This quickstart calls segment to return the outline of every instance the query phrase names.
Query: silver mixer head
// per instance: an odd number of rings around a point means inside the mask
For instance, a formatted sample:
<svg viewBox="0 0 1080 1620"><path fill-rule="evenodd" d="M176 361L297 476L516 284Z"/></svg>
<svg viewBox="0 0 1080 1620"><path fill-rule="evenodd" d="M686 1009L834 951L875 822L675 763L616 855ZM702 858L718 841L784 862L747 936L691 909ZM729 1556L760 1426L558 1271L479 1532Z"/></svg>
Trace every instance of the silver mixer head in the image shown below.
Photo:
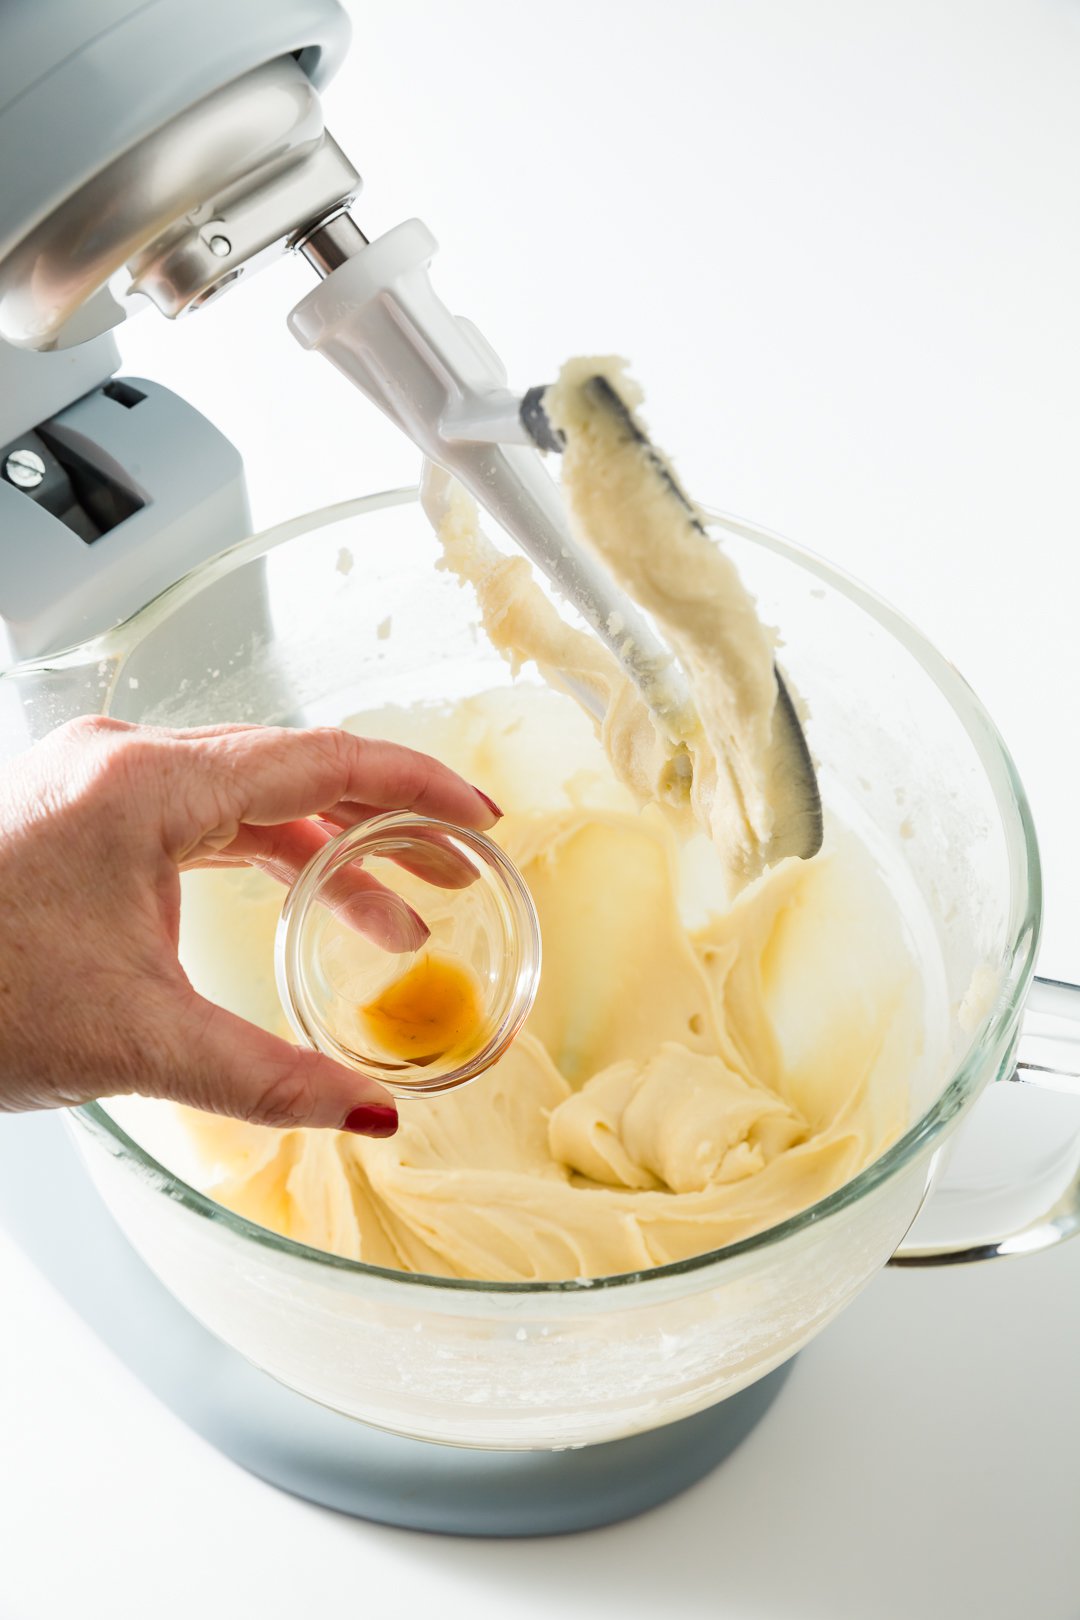
<svg viewBox="0 0 1080 1620"><path fill-rule="evenodd" d="M359 189L359 175L323 127L319 97L298 65L287 59L266 64L194 105L117 159L55 209L0 262L0 336L17 345L43 349L58 346L64 327L119 270L128 270L122 297L145 295L167 316L174 317L203 306L238 280L285 251L319 219L344 207Z"/></svg>
<svg viewBox="0 0 1080 1620"><path fill-rule="evenodd" d="M82 0L50 0L48 5L0 7L0 338L19 347L44 350L76 345L114 325L144 297L171 318L200 307L286 249L315 224L345 207L359 189L359 175L324 128L319 90L345 52L349 21L335 0L115 0L105 7Z"/></svg>

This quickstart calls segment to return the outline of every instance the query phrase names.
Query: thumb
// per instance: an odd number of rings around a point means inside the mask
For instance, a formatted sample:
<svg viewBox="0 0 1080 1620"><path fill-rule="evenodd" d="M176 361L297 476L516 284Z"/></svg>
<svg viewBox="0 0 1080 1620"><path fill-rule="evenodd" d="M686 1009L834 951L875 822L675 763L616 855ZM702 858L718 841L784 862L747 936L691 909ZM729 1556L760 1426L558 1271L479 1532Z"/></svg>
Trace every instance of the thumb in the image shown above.
<svg viewBox="0 0 1080 1620"><path fill-rule="evenodd" d="M318 1053L289 1044L193 993L183 1010L175 1049L182 1053L165 1078L170 1099L207 1111L270 1126L335 1128L375 1137L393 1136L399 1121L394 1097L378 1083Z"/></svg>

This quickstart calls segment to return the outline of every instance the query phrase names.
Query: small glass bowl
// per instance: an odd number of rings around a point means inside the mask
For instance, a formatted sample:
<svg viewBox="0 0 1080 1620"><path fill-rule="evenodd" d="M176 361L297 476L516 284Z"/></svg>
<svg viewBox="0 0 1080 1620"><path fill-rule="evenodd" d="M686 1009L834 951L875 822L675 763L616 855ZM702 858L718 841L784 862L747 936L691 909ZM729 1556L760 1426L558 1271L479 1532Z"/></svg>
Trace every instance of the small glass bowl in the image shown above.
<svg viewBox="0 0 1080 1620"><path fill-rule="evenodd" d="M541 968L541 939L535 905L520 873L498 846L483 834L410 812L392 812L368 820L335 836L307 865L288 891L277 928L275 962L279 995L294 1033L307 1045L379 1081L398 1097L438 1093L468 1082L496 1061L518 1034L535 1000Z"/></svg>

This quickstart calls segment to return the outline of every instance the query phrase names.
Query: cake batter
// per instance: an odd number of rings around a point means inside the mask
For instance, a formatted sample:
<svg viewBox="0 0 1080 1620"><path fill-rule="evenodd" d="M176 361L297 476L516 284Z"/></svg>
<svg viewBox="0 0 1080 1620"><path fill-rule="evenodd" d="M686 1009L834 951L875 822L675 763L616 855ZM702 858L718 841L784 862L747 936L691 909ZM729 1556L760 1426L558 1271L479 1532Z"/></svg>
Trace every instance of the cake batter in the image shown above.
<svg viewBox="0 0 1080 1620"><path fill-rule="evenodd" d="M540 915L545 965L537 1003L517 1043L482 1077L456 1092L404 1105L398 1133L387 1142L307 1130L281 1131L190 1113L219 1201L286 1236L368 1263L439 1275L509 1281L558 1280L636 1271L715 1249L782 1221L846 1182L904 1127L908 1073L921 1045L920 986L897 909L865 849L836 827L817 859L777 859L809 812L780 712L772 641L729 559L677 503L657 493L655 470L586 385L603 373L631 405L637 397L618 362L573 361L544 399L551 421L565 434L564 487L576 530L655 620L688 675L696 710L678 737L666 734L598 639L565 623L520 556L504 557L481 534L472 501L433 480L426 492L448 567L476 596L485 633L516 669L533 663L549 688L524 684L463 703L355 716L348 728L420 748L491 788L507 812L494 835L522 871ZM180 950L197 988L262 1026L287 1033L271 966L281 888L251 871L187 876ZM545 778L536 761L560 761Z"/></svg>
<svg viewBox="0 0 1080 1620"><path fill-rule="evenodd" d="M437 1275L517 1281L599 1276L654 1266L719 1247L786 1218L839 1186L879 1153L907 1122L907 1076L919 1051L921 991L900 918L883 879L858 841L834 828L829 849L812 862L785 861L726 904L724 869L705 837L682 839L662 813L637 809L570 699L523 683L449 708L390 710L354 717L349 728L436 753L455 769L483 771L508 811L493 835L521 869L537 906L545 952L540 994L522 1035L495 1066L458 1092L402 1103L400 1129L386 1142L313 1130L281 1131L184 1110L206 1164L208 1190L229 1207L292 1238L354 1259ZM255 870L186 874L181 956L197 987L245 1018L287 1036L273 976L273 943L282 887ZM535 761L561 758L566 775L542 780Z"/></svg>

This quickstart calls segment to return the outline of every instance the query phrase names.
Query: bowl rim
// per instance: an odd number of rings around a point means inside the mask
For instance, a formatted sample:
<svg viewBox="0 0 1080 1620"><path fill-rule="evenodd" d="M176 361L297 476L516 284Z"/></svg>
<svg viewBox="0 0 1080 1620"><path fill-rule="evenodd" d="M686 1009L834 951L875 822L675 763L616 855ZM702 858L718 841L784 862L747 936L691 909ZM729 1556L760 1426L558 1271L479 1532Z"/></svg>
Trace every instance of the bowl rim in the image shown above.
<svg viewBox="0 0 1080 1620"><path fill-rule="evenodd" d="M1005 838L1010 880L1010 937L1000 956L997 988L961 1060L936 1098L895 1142L842 1186L781 1222L718 1249L659 1266L596 1278L549 1281L489 1281L406 1272L336 1255L280 1235L224 1207L168 1170L123 1130L97 1101L69 1110L76 1122L116 1157L123 1157L169 1198L239 1238L287 1258L355 1279L376 1279L406 1290L434 1290L477 1296L602 1293L715 1271L741 1258L787 1241L848 1209L906 1167L959 1116L1010 1053L1020 1013L1034 972L1042 915L1042 881L1038 846L1028 798L1011 756L994 722L964 678L911 621L863 584L812 551L734 515L702 507L710 528L722 529L797 564L875 619L918 663L949 704L974 747L994 796ZM192 570L124 622L88 643L17 666L0 679L9 680L117 655L135 627L140 631L227 575L301 533L419 499L418 487L407 486L338 503L286 521L236 544Z"/></svg>

